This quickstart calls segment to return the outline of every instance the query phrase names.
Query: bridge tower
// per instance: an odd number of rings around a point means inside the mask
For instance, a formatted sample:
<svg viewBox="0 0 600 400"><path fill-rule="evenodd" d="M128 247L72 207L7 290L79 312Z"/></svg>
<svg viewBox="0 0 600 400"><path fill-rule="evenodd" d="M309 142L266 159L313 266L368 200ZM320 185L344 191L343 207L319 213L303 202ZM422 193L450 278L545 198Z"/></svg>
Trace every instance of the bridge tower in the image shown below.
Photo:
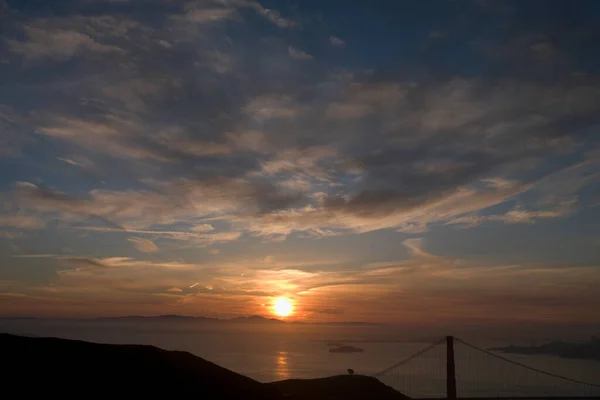
<svg viewBox="0 0 600 400"><path fill-rule="evenodd" d="M457 397L456 386L455 359L454 354L454 336L446 336L446 359L447 363L446 374L446 380L447 400L456 400Z"/></svg>

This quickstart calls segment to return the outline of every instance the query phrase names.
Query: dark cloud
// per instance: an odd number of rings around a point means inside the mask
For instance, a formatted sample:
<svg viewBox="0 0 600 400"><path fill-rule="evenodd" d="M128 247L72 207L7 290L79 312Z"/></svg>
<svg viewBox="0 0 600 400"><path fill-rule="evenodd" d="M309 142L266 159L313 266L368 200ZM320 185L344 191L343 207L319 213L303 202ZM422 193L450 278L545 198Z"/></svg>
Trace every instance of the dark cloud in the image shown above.
<svg viewBox="0 0 600 400"><path fill-rule="evenodd" d="M26 207L39 213L61 212L64 218L90 223L97 222L103 227L118 231L124 229L123 225L146 227L155 224L171 224L179 222L190 223L192 215L197 218L226 213L249 216L258 215L292 207L304 201L304 194L278 186L266 180L253 181L244 179L220 177L207 180L180 180L169 182L148 182L149 189L145 190L124 192L97 190L90 192L88 197L75 197L54 190L42 188L30 183L17 183L14 194L16 201Z"/></svg>

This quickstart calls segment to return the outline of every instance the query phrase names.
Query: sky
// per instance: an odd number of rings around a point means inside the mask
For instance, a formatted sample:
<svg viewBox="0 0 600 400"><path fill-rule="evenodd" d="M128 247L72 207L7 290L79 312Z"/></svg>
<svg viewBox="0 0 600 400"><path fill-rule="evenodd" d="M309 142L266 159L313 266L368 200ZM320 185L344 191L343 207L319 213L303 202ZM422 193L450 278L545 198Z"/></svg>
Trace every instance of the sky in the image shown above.
<svg viewBox="0 0 600 400"><path fill-rule="evenodd" d="M438 326L446 323L512 325L525 323L586 326L600 319L600 26L600 2L448 0L401 1L107 0L0 0L0 316L82 317L173 314L227 318L246 315L272 316L275 299L287 298L294 307L288 321L364 321Z"/></svg>

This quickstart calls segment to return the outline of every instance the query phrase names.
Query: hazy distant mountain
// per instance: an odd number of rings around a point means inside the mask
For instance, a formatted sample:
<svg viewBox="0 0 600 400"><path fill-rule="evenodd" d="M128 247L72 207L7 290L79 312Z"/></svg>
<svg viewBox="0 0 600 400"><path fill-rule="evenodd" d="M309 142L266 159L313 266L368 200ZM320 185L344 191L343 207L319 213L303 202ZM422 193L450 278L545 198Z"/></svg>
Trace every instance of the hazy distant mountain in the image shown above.
<svg viewBox="0 0 600 400"><path fill-rule="evenodd" d="M52 338L35 338L0 334L0 347L3 364L9 367L2 374L2 391L17 397L25 397L56 395L64 399L92 397L120 398L124 397L147 398L190 396L197 399L225 400L364 400L370 399L393 400L406 400L405 396L371 377L356 375L318 379L290 380L266 384L255 381L186 352L163 350L152 346L99 344L86 342Z"/></svg>
<svg viewBox="0 0 600 400"><path fill-rule="evenodd" d="M133 316L111 317L105 317L97 318L94 320L107 321L125 321L129 320L134 321L158 321L162 320L167 321L184 321L207 322L232 322L263 323L279 323L296 324L319 325L355 326L384 325L377 323L348 321L336 322L312 322L286 321L274 318L267 318L256 315L244 317L244 316L227 319L204 317L198 317L175 315L161 315L157 316Z"/></svg>
<svg viewBox="0 0 600 400"><path fill-rule="evenodd" d="M254 315L253 316L245 317L237 317L226 321L236 322L240 322L244 323L248 322L255 323L286 323L286 322L278 319L272 318L265 318L260 316Z"/></svg>
<svg viewBox="0 0 600 400"><path fill-rule="evenodd" d="M255 315L246 317L237 317L229 319L225 319L205 317L199 317L176 315L160 315L156 316L133 316L111 317L104 317L93 319L99 321L145 321L182 321L205 322L228 323L232 322L241 323L285 323L285 321L273 318L267 318Z"/></svg>
<svg viewBox="0 0 600 400"><path fill-rule="evenodd" d="M586 343L569 343L561 341L556 341L538 346L512 346L493 348L491 350L501 351L506 353L529 354L547 354L556 355L565 358L588 359L600 360L600 338L592 337L590 341Z"/></svg>
<svg viewBox="0 0 600 400"><path fill-rule="evenodd" d="M101 321L125 321L129 320L134 321L149 321L153 320L176 321L205 321L209 322L226 321L215 318L186 316L171 314L169 315L147 316L128 316L106 317L94 318L94 320Z"/></svg>

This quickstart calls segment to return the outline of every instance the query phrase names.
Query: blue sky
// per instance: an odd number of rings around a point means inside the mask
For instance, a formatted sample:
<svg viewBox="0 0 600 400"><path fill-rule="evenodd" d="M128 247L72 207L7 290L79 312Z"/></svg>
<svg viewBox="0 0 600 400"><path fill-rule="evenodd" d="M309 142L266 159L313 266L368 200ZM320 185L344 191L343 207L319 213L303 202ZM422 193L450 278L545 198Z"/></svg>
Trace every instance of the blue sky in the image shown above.
<svg viewBox="0 0 600 400"><path fill-rule="evenodd" d="M209 316L270 315L275 297L288 297L295 305L294 320L360 320L414 323L453 322L586 324L598 318L600 271L600 160L599 3L595 1L458 1L293 2L148 0L10 1L0 1L0 189L3 206L0 216L0 315L81 316L172 313Z"/></svg>

